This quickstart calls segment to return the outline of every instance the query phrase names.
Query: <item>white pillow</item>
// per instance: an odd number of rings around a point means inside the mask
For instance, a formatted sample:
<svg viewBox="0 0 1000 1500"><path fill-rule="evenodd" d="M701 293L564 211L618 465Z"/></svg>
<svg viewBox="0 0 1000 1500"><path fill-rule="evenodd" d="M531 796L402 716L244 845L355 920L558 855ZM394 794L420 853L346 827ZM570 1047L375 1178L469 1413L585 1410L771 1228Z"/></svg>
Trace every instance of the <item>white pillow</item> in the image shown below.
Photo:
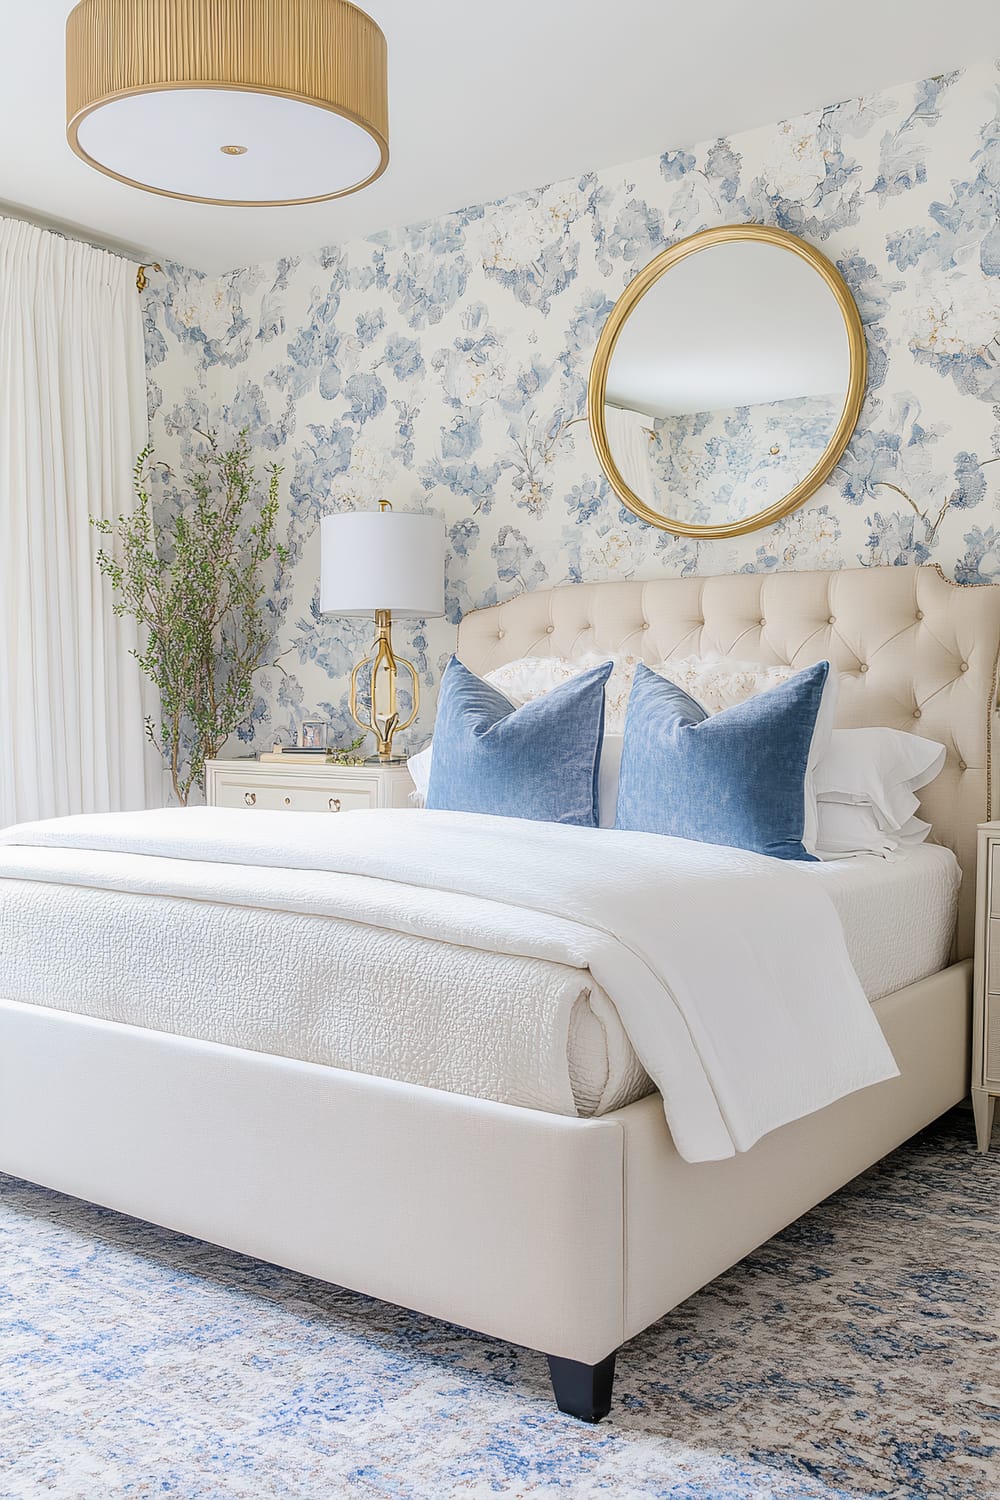
<svg viewBox="0 0 1000 1500"><path fill-rule="evenodd" d="M599 827L613 828L616 816L619 776L623 742L623 735L605 733L602 748L598 777ZM433 745L433 741L425 749L408 759L407 766L416 790L411 796L411 805L421 807L425 805L429 784Z"/></svg>
<svg viewBox="0 0 1000 1500"><path fill-rule="evenodd" d="M894 831L884 830L872 804L832 802L819 802L818 807L818 824L816 853L820 859L831 859L866 854L887 855L900 849L925 842L932 826L913 816L899 829Z"/></svg>
<svg viewBox="0 0 1000 1500"><path fill-rule="evenodd" d="M598 777L598 805L599 815L598 826L602 828L614 828L616 819L619 781L623 744L623 736L619 734L605 733L602 749Z"/></svg>
<svg viewBox="0 0 1000 1500"><path fill-rule="evenodd" d="M679 686L707 710L708 714L714 714L794 677L798 669L788 665L765 666L716 655L707 657L695 656L662 662L655 669L658 673Z"/></svg>
<svg viewBox="0 0 1000 1500"><path fill-rule="evenodd" d="M816 793L820 802L865 805L873 808L883 831L900 830L918 812L920 804L916 792L935 778L944 766L946 748L936 742L898 730L875 727L834 731L829 745L816 772Z"/></svg>
<svg viewBox="0 0 1000 1500"><path fill-rule="evenodd" d="M536 699L577 675L610 660L614 663L612 673L605 687L605 728L608 733L623 734L627 704L638 659L634 656L591 652L572 660L562 657L517 659L486 674L484 680L496 687L518 706Z"/></svg>
<svg viewBox="0 0 1000 1500"><path fill-rule="evenodd" d="M818 800L817 783L818 769L829 750L834 731L839 694L839 675L831 664L824 687L816 720L808 758L804 789L804 828L802 842L807 853L817 853L818 829Z"/></svg>
<svg viewBox="0 0 1000 1500"><path fill-rule="evenodd" d="M485 675L485 679L519 705L535 699L582 672L609 660L615 664L605 690L607 732L623 734L629 696L639 656L627 654L589 652L575 659L527 657L508 662ZM799 668L785 665L764 666L715 654L666 660L652 669L677 684L712 715L795 676Z"/></svg>
<svg viewBox="0 0 1000 1500"><path fill-rule="evenodd" d="M517 706L533 701L585 670L586 664L559 657L527 657L508 662L485 675L484 680L497 688ZM606 655L601 661L611 659Z"/></svg>
<svg viewBox="0 0 1000 1500"><path fill-rule="evenodd" d="M407 769L415 786L416 805L423 806L429 786L433 740L422 751L407 758Z"/></svg>

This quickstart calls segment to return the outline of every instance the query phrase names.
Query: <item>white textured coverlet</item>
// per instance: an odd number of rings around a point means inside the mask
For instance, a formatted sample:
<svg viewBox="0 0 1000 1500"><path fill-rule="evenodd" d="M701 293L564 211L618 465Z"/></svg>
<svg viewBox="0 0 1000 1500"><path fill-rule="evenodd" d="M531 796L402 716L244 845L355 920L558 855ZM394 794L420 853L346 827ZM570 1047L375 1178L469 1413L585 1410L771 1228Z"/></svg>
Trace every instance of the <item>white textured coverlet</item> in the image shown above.
<svg viewBox="0 0 1000 1500"><path fill-rule="evenodd" d="M611 1002L585 969L434 940L324 914L321 909L331 876L319 871L269 870L269 909L260 908L258 869L118 854L40 849L0 850L0 999L478 1098L566 1116L605 1114L653 1091ZM126 864L148 887L138 892L115 888ZM184 896L158 894L154 880L160 866L171 884L183 884ZM17 854L32 880L10 878L6 857ZM517 918L513 908L494 908L501 918Z"/></svg>
<svg viewBox="0 0 1000 1500"><path fill-rule="evenodd" d="M120 888L179 893L165 860L259 868L259 906L270 907L268 868L329 872L321 907L325 914L469 947L514 953L587 969L613 1001L640 1060L660 1091L677 1149L689 1161L720 1159L750 1148L761 1136L844 1095L896 1075L897 1069L849 959L837 914L821 886L780 862L741 851L646 835L450 813L378 811L331 818L219 809L165 810L144 813L67 818L0 832L2 845L150 856L156 870L145 875L128 859L120 876ZM32 879L10 851L2 873ZM55 878L73 879L71 862ZM215 899L228 899L222 880Z"/></svg>

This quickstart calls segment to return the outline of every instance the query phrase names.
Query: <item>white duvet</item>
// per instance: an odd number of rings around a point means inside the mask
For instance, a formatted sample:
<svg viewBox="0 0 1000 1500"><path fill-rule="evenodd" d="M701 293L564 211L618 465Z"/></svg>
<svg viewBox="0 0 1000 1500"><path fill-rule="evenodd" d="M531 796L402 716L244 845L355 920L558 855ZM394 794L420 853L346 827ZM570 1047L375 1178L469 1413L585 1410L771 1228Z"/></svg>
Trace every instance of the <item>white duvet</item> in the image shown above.
<svg viewBox="0 0 1000 1500"><path fill-rule="evenodd" d="M329 818L199 808L64 819L6 830L0 876L178 896L192 895L192 868L211 864L212 900L246 905L246 869L253 868L255 906L308 911L456 946L517 955L588 970L615 1005L631 1044L660 1091L677 1150L689 1161L720 1159L750 1148L764 1134L859 1089L896 1075L897 1069L848 957L840 921L821 883L780 862L735 850L648 835L446 813L380 811ZM322 872L326 878L305 880L290 897L288 871ZM65 851L49 860L41 851Z"/></svg>

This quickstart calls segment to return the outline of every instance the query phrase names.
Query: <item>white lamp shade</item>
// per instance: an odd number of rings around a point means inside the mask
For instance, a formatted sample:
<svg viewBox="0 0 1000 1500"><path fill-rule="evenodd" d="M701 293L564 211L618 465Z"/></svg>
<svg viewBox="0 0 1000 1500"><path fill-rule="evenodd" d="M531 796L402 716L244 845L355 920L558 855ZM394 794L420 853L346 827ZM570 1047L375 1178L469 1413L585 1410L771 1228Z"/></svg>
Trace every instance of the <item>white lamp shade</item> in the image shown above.
<svg viewBox="0 0 1000 1500"><path fill-rule="evenodd" d="M444 564L445 536L443 519L433 515L388 511L354 512L325 516L321 521L321 562L320 611L346 616L370 616L377 610L390 610L395 618L426 619L444 614Z"/></svg>

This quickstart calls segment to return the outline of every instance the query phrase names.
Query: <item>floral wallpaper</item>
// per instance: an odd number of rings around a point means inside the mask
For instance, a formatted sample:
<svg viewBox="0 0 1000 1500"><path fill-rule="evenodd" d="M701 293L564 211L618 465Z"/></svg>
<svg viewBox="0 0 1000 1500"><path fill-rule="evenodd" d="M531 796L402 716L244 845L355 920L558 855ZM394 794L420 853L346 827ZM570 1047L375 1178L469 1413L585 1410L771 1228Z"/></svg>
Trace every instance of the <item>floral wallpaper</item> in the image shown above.
<svg viewBox="0 0 1000 1500"><path fill-rule="evenodd" d="M824 454L842 413L845 398L842 393L803 396L772 402L658 418L651 423L650 464L655 508L664 514L696 524L719 524L759 513L782 499L806 477Z"/></svg>
<svg viewBox="0 0 1000 1500"><path fill-rule="evenodd" d="M1000 578L1000 80L995 64L977 65L768 127L597 172L420 224L211 279L172 265L151 280L146 299L149 400L156 456L172 466L159 500L173 506L196 428L249 429L262 459L280 462L291 567L272 595L277 664L262 673L248 746L289 738L301 718L321 713L349 739L348 670L368 641L366 624L318 615L319 516L389 498L396 507L437 511L448 524L448 618L398 631L398 646L416 659L429 691L409 744L418 747L431 731L435 683L461 613L517 593L580 579L936 562L963 583ZM807 238L836 262L857 299L869 343L870 384L861 420L844 460L810 504L768 530L717 543L695 543L649 528L622 509L599 472L583 417L589 364L601 324L627 281L662 247L707 225L750 220L779 225Z"/></svg>

